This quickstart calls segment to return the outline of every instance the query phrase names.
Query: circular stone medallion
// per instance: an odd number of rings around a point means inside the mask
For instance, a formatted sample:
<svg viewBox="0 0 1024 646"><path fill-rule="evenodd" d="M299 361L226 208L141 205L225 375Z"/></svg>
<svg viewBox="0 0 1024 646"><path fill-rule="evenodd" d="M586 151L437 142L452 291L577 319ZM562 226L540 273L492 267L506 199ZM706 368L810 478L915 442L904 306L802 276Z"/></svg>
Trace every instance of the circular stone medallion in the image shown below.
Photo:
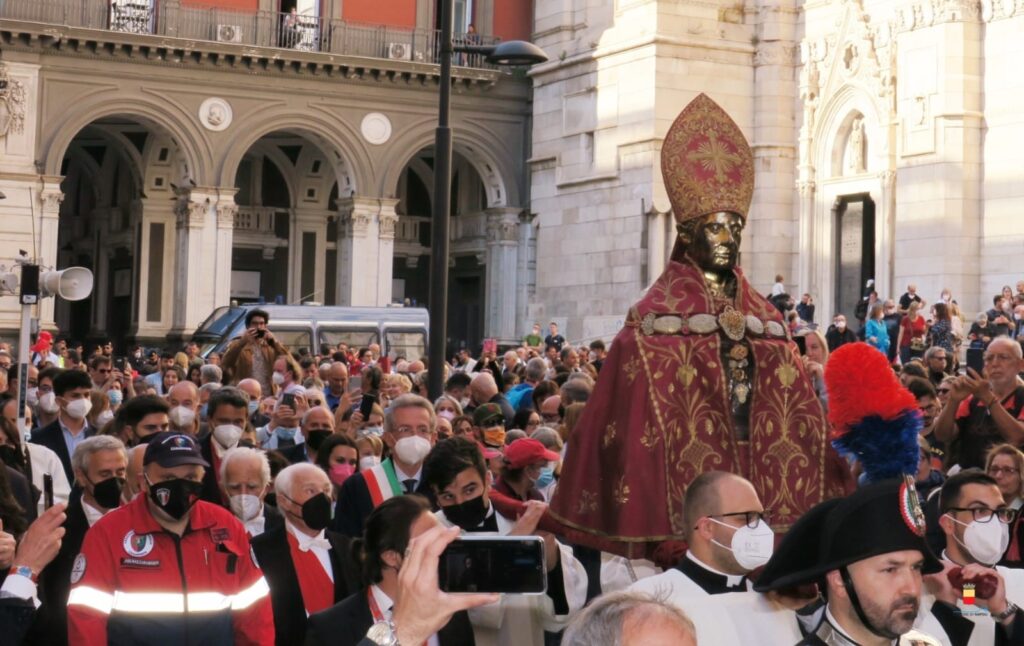
<svg viewBox="0 0 1024 646"><path fill-rule="evenodd" d="M385 143L390 139L392 132L392 125L389 119L386 115L374 112L366 115L361 122L361 132L364 138L371 144L380 145Z"/></svg>

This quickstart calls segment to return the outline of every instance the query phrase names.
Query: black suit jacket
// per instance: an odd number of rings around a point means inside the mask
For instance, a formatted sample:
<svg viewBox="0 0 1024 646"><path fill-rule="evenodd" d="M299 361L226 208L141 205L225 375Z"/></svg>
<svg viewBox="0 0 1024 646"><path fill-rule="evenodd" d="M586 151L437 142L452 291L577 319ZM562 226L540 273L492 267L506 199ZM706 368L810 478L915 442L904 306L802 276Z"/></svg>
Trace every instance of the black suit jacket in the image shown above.
<svg viewBox="0 0 1024 646"><path fill-rule="evenodd" d="M70 578L75 558L79 553L85 535L89 528L83 507L81 488L76 486L72 490L66 512L65 532L58 555L41 573L39 579L39 596L42 604L33 623L28 641L32 643L64 646L68 643L67 620L67 602L71 585Z"/></svg>
<svg viewBox="0 0 1024 646"><path fill-rule="evenodd" d="M339 492L336 504L332 529L352 538L362 537L365 520L372 511L374 507L364 475L360 472L346 479ZM434 496L421 477L415 492L428 498L435 509Z"/></svg>
<svg viewBox="0 0 1024 646"><path fill-rule="evenodd" d="M266 504L265 501L263 508L263 515L265 519L264 529L263 533L285 528L284 527L284 518L282 512L272 505Z"/></svg>
<svg viewBox="0 0 1024 646"><path fill-rule="evenodd" d="M374 622L368 603L366 587L330 608L309 616L305 646L356 646L362 644L367 632ZM460 611L437 633L441 646L473 646L475 641L468 615L465 611Z"/></svg>
<svg viewBox="0 0 1024 646"><path fill-rule="evenodd" d="M64 439L59 419L46 426L32 432L30 441L47 447L54 451L60 459L69 483L74 481L74 476L71 464L71 457ZM86 438L93 436L97 432L93 428L88 426L83 431Z"/></svg>
<svg viewBox="0 0 1024 646"><path fill-rule="evenodd" d="M29 524L37 518L37 512L38 492L34 491L31 482L20 472L12 468L4 465L5 473L12 495L21 508L24 510L24 517Z"/></svg>
<svg viewBox="0 0 1024 646"><path fill-rule="evenodd" d="M252 549L270 587L277 645L302 644L305 637L307 617L299 583L286 536L287 529L283 525L275 529L266 531L251 540ZM329 530L325 535L331 544L330 555L334 578L334 601L338 602L361 588L357 568L351 557L350 540L346 537Z"/></svg>
<svg viewBox="0 0 1024 646"><path fill-rule="evenodd" d="M18 646L22 643L35 615L35 607L31 601L17 598L1 598L0 603L0 627L2 627L4 643ZM26 643L39 643L30 641Z"/></svg>

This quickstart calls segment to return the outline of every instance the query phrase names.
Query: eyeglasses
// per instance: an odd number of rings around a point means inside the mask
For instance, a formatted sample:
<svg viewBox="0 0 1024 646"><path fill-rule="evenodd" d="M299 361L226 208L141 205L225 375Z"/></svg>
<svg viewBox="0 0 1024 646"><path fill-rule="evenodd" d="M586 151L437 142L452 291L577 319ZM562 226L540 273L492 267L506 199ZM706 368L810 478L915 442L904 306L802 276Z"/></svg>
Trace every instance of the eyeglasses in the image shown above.
<svg viewBox="0 0 1024 646"><path fill-rule="evenodd" d="M1012 467L1003 467L993 466L988 468L987 473L993 476L998 476L1002 474L1011 475L1015 475L1019 473L1019 469Z"/></svg>
<svg viewBox="0 0 1024 646"><path fill-rule="evenodd" d="M951 392L951 388L946 387L948 388L941 388L937 389L938 394L947 394Z"/></svg>
<svg viewBox="0 0 1024 646"><path fill-rule="evenodd" d="M1002 523L1008 524L1014 521L1017 514L1016 510L1006 507L995 510L983 507L977 508L950 508L949 511L956 512L971 512L973 520L980 523L985 523L990 522L993 517L997 516Z"/></svg>
<svg viewBox="0 0 1024 646"><path fill-rule="evenodd" d="M760 512L756 511L736 512L721 514L712 514L708 516L712 518L716 517L723 518L740 516L744 517L744 521L746 526L752 529L756 528L761 520L770 525L772 514L769 510Z"/></svg>

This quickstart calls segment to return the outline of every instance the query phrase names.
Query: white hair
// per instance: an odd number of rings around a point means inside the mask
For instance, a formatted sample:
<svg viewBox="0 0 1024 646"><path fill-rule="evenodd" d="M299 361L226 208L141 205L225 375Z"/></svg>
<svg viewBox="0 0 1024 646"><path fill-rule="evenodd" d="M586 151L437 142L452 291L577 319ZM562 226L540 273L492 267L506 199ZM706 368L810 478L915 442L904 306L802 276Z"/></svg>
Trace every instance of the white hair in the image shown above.
<svg viewBox="0 0 1024 646"><path fill-rule="evenodd" d="M265 452L249 447L236 447L226 452L222 458L220 466L219 480L222 484L226 482L226 475L229 464L235 461L248 459L252 459L258 461L260 466L260 483L262 487L268 485L271 479L271 472L269 462Z"/></svg>
<svg viewBox="0 0 1024 646"><path fill-rule="evenodd" d="M97 435L86 439L76 446L71 458L71 463L74 470L79 471L86 472L88 467L88 463L92 455L98 452L107 450L118 451L124 456L126 463L128 459L127 449L121 440L113 436L107 435Z"/></svg>
<svg viewBox="0 0 1024 646"><path fill-rule="evenodd" d="M603 595L593 601L593 603L575 616L563 634L562 642L563 646L591 646L598 644L605 646L621 646L623 642L623 630L628 620L639 622L645 619L660 616L675 623L696 641L696 631L692 622L681 609L669 603L666 599L652 596L645 593L625 590Z"/></svg>
<svg viewBox="0 0 1024 646"><path fill-rule="evenodd" d="M329 480L327 474L319 467L314 464L305 462L291 465L283 469L279 472L274 480L274 490L277 495L283 495L292 500L292 488L295 477L303 473L317 473L325 480Z"/></svg>

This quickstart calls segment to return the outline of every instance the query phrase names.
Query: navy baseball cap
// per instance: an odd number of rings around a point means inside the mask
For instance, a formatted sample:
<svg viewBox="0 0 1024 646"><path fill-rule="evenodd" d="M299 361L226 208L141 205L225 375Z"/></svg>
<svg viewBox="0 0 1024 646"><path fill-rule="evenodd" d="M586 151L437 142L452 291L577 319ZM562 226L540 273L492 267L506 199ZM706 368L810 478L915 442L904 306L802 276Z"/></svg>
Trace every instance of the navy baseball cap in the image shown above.
<svg viewBox="0 0 1024 646"><path fill-rule="evenodd" d="M205 467L211 466L203 458L199 447L195 439L188 435L177 432L162 432L152 437L147 446L144 456L143 464L148 465L155 462L161 466L167 468L185 465L199 465Z"/></svg>

